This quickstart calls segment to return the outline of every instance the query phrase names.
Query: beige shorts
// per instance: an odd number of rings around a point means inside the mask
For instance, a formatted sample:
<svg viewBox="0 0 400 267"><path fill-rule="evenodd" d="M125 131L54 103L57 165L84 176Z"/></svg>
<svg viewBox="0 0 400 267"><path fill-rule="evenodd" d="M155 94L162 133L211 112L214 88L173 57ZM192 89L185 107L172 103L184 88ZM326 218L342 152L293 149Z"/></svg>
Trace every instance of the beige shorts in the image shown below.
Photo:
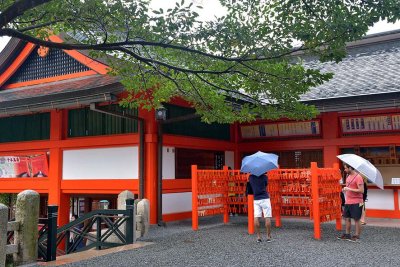
<svg viewBox="0 0 400 267"><path fill-rule="evenodd" d="M259 218L263 217L262 215L267 218L271 218L272 216L272 211L270 199L268 198L269 199L255 200L254 201L254 216L255 218Z"/></svg>

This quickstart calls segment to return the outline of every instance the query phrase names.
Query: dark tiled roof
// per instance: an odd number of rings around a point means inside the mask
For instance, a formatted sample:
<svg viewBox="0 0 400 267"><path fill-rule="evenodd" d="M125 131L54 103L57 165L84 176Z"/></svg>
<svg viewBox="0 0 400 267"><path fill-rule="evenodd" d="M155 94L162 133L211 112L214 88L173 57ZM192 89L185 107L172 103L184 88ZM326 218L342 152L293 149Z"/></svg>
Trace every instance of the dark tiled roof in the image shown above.
<svg viewBox="0 0 400 267"><path fill-rule="evenodd" d="M319 63L316 61L306 61L306 66L319 69L323 72L333 72L334 76L331 80L318 87L312 89L301 97L301 101L322 101L326 102L328 99L349 98L364 96L368 96L372 99L377 95L400 92L400 39L390 40L390 41L374 43L361 46L348 48L348 56L341 62L337 64L333 62Z"/></svg>
<svg viewBox="0 0 400 267"><path fill-rule="evenodd" d="M106 75L94 75L78 78L70 79L42 84L4 90L0 91L0 107L4 108L8 106L36 103L39 101L49 101L61 97L62 95L78 93L93 91L99 92L103 90L114 93L120 93L123 89L118 78Z"/></svg>

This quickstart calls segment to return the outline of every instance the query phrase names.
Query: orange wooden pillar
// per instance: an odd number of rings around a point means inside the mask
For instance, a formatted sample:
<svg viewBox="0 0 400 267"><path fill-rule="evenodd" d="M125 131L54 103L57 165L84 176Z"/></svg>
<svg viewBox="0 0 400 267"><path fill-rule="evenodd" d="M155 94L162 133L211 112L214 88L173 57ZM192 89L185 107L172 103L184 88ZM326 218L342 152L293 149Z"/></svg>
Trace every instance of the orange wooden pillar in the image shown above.
<svg viewBox="0 0 400 267"><path fill-rule="evenodd" d="M58 145L50 149L49 164L49 182L48 205L58 205L58 225L63 225L69 222L70 204L69 195L63 194L61 190L62 170L62 151ZM51 110L50 121L50 141L55 141L53 142L61 141L63 137L63 112L59 110Z"/></svg>
<svg viewBox="0 0 400 267"><path fill-rule="evenodd" d="M253 233L254 235L254 197L253 195L249 195L247 196L248 202L248 233L252 235Z"/></svg>
<svg viewBox="0 0 400 267"><path fill-rule="evenodd" d="M223 222L226 224L229 223L229 209L228 200L228 196L230 177L229 173L228 166L224 166L223 169L223 170L226 174L226 179L224 185L225 183L225 192L223 192L225 201L224 206ZM193 195L193 192L192 193Z"/></svg>
<svg viewBox="0 0 400 267"><path fill-rule="evenodd" d="M197 165L193 165L191 166L192 180L192 229L196 231L197 229L198 231L198 184L197 169Z"/></svg>
<svg viewBox="0 0 400 267"><path fill-rule="evenodd" d="M233 127L233 130L231 131L233 134L232 138L231 139L234 143L235 144L234 155L234 167L235 171L236 169L240 170L241 166L241 154L239 148L239 136L240 127L238 123L234 123L231 127Z"/></svg>
<svg viewBox="0 0 400 267"><path fill-rule="evenodd" d="M317 239L321 239L320 219L319 204L319 196L318 175L318 167L316 162L312 162L311 165L311 175L312 205L313 212L314 230L314 238Z"/></svg>
<svg viewBox="0 0 400 267"><path fill-rule="evenodd" d="M399 195L399 191L398 189L394 189L393 191L394 195L393 193L394 201L394 217L396 218L400 218L400 211L399 204L400 200Z"/></svg>
<svg viewBox="0 0 400 267"><path fill-rule="evenodd" d="M280 209L278 210L277 211L275 215L273 213L273 215L275 218L275 226L277 227L281 227L282 225L281 219L281 215L279 211L280 211Z"/></svg>
<svg viewBox="0 0 400 267"><path fill-rule="evenodd" d="M338 114L335 112L331 112L327 113L323 113L322 116L323 123L322 124L322 128L324 143L327 144L329 143L329 140L334 140L338 138L339 134L339 125ZM333 166L331 165L338 162L337 156L338 154L338 149L336 144L330 145L324 145L323 150L324 167Z"/></svg>
<svg viewBox="0 0 400 267"><path fill-rule="evenodd" d="M336 163L338 162L338 160L337 156L339 153L338 149L336 145L332 145L334 146L324 146L323 154L324 162L324 166L326 167L331 166Z"/></svg>
<svg viewBox="0 0 400 267"><path fill-rule="evenodd" d="M140 110L140 116L144 119L145 123L144 127L145 135L144 142L145 156L145 166L144 189L145 187L144 197L148 199L150 203L150 224L157 224L157 213L158 215L157 206L157 169L158 167L157 162L158 156L157 158L158 149L157 144L158 138L157 134L158 128L157 122L155 120L155 112L153 111Z"/></svg>
<svg viewBox="0 0 400 267"><path fill-rule="evenodd" d="M342 225L341 210L341 206L338 206L339 212L337 213L341 215L340 216L336 218L336 229L340 231L341 229L342 231ZM339 169L339 165L338 163L334 163L333 165L333 169L338 170L336 171L340 171Z"/></svg>

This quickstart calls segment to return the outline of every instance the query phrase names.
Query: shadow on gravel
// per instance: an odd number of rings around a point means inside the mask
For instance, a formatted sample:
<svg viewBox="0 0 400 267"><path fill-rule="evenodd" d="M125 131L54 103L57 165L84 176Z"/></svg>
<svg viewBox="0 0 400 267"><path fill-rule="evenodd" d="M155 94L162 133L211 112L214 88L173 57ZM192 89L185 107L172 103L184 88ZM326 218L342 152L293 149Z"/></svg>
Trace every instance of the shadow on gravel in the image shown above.
<svg viewBox="0 0 400 267"><path fill-rule="evenodd" d="M191 231L191 220L169 223L164 227L152 226L149 235L141 240L155 243L138 249L111 254L94 259L73 264L68 266L174 266L253 266L265 265L274 266L379 266L400 266L400 230L395 228L371 227L364 227L360 243L337 240L338 233L335 229L335 223L322 224L322 240L313 240L313 226L312 221L305 219L283 219L283 227L272 229L273 242L269 243L265 242L256 243L256 236L247 234L247 218L242 216L236 217L230 217L231 222L225 225L222 222L222 216L200 218L198 231Z"/></svg>

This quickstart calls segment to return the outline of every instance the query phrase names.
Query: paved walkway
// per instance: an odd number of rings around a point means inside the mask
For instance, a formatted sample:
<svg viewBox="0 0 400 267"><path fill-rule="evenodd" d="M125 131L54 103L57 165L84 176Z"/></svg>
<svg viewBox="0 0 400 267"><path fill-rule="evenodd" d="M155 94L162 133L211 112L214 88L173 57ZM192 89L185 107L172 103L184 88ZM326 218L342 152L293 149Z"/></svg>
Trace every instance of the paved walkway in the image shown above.
<svg viewBox="0 0 400 267"><path fill-rule="evenodd" d="M75 263L63 262L61 256L57 265L68 263L64 266L92 266L96 267L117 266L222 266L255 266L260 265L283 266L400 266L400 220L380 219L368 219L367 224L363 229L361 243L355 243L337 240L338 233L335 229L335 223L327 223L322 225L322 240L318 241L313 239L313 226L312 221L305 219L298 219L284 218L282 228L273 228L273 243L255 243L255 236L247 235L247 224L246 217L231 217L231 222L223 226L221 217L217 216L210 218L200 218L200 230L195 232L191 230L191 221L187 220L173 223L168 223L166 227L151 226L149 235L141 240L145 245L138 248L115 252L89 259L80 253L68 255L75 260L83 260Z"/></svg>

